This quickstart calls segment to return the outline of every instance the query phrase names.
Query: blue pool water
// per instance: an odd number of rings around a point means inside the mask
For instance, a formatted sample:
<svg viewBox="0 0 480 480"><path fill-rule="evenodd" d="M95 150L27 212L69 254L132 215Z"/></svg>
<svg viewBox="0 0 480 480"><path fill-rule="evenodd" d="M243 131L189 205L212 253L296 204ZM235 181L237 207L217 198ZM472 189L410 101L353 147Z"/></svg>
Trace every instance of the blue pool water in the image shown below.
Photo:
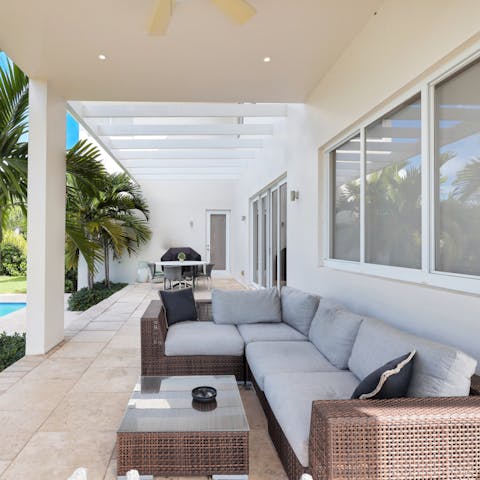
<svg viewBox="0 0 480 480"><path fill-rule="evenodd" d="M4 303L0 303L0 316L4 316L8 314L18 310L25 307L27 303L15 302L6 302Z"/></svg>

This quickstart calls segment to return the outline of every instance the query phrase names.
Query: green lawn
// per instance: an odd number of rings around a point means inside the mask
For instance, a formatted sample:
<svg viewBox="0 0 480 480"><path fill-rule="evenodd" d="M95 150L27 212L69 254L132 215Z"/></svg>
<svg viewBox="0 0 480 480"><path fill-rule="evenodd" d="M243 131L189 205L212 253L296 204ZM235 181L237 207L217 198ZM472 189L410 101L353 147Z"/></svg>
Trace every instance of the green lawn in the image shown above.
<svg viewBox="0 0 480 480"><path fill-rule="evenodd" d="M16 276L18 277L10 276L0 276L0 294L17 293L26 293L27 288L26 281L26 276Z"/></svg>

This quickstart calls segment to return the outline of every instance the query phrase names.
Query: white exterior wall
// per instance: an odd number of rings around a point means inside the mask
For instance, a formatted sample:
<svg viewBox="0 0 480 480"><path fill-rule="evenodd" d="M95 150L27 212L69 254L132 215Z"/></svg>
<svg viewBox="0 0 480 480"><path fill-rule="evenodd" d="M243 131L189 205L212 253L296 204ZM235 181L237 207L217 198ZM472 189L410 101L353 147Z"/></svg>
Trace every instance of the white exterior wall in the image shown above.
<svg viewBox="0 0 480 480"><path fill-rule="evenodd" d="M238 214L235 203L237 184L233 181L200 181L196 180L188 181L156 181L141 182L142 191L150 207L150 226L153 232L151 241L135 256L130 257L126 255L119 261L113 261L111 265L111 281L135 282L136 276L138 261L159 261L164 252L170 247L191 247L205 258L206 252L206 210L212 209L221 210L230 210L232 222L231 239L236 236L235 230L238 226L237 218ZM101 270L98 278L104 278Z"/></svg>
<svg viewBox="0 0 480 480"><path fill-rule="evenodd" d="M387 0L313 92L305 105L291 105L285 125L277 125L273 144L266 150L263 158L257 160L240 182L237 203L239 209L248 212L248 198L287 170L288 189L300 190L300 200L293 202L288 201L287 231L288 235L288 285L337 299L356 311L378 317L409 331L460 347L480 360L480 300L478 296L376 277L344 272L321 266L323 229L327 220L323 216L322 168L319 168L319 148L350 127L384 102L393 98L429 71L441 65L448 55L458 54L480 39L479 31L480 3L473 0ZM249 267L248 241L246 237L237 251L235 275Z"/></svg>

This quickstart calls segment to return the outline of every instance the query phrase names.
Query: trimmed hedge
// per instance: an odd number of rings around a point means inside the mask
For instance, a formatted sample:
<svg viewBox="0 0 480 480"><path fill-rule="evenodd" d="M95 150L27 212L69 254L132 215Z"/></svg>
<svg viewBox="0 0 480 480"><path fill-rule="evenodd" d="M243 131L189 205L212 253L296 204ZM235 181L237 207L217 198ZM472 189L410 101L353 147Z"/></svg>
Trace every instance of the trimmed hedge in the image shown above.
<svg viewBox="0 0 480 480"><path fill-rule="evenodd" d="M93 288L89 289L86 287L79 290L71 295L68 301L68 309L71 311L83 311L87 309L112 295L126 286L126 283L111 283L110 287L106 287L102 281L94 284Z"/></svg>
<svg viewBox="0 0 480 480"><path fill-rule="evenodd" d="M13 335L8 335L4 332L0 334L0 372L21 358L25 355L25 334L16 333Z"/></svg>

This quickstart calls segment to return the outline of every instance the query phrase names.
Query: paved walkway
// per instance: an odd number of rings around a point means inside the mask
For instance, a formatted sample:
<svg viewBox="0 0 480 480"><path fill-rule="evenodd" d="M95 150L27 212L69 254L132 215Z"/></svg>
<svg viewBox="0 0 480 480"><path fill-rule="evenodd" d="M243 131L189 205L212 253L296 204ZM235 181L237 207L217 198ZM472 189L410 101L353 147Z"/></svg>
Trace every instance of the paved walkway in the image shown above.
<svg viewBox="0 0 480 480"><path fill-rule="evenodd" d="M131 392L140 372L140 318L151 299L157 298L157 287L143 284L129 286L79 316L69 324L66 334L67 340L46 355L25 357L7 369L0 373L0 420L1 428L0 455L0 480L65 480L77 468L83 466L89 469L89 480L116 480L115 435ZM242 389L241 393L250 423L250 480L287 480L266 430L266 420L254 392ZM214 285L220 288L241 289L241 285L231 280L217 279ZM199 291L199 296L209 294Z"/></svg>

